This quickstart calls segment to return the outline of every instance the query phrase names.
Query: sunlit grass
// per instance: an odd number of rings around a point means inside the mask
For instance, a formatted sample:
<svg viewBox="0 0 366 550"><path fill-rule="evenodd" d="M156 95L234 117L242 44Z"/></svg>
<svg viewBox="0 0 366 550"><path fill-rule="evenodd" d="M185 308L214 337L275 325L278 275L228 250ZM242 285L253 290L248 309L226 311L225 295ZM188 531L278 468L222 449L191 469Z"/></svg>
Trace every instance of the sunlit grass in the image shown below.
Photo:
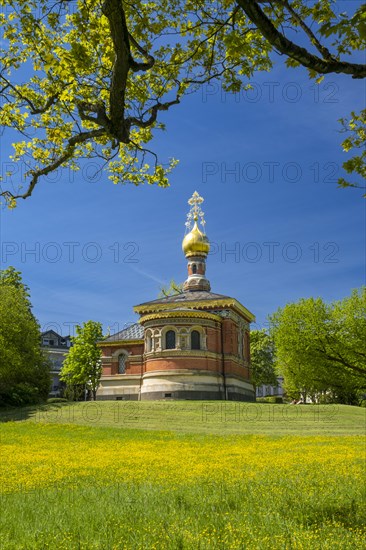
<svg viewBox="0 0 366 550"><path fill-rule="evenodd" d="M365 435L366 417L366 408L353 407L342 405L311 405L297 406L274 404L261 404L214 401L194 401L168 402L160 401L144 402L112 401L102 402L98 401L47 405L39 407L31 407L0 412L0 420L21 420L39 423L69 423L90 426L104 426L134 429L167 430L182 433L225 434L310 435Z"/></svg>
<svg viewBox="0 0 366 550"><path fill-rule="evenodd" d="M262 428L268 432L271 426L274 435L255 433L229 433L234 429L248 430L248 426L231 419L229 432L218 433L223 420L211 418L213 433L201 422L200 434L193 420L201 405L188 403L180 407L186 422L184 431L177 408L171 422L171 430L156 431L160 411L161 423L166 428L167 409L161 403L134 410L154 412L149 431L126 426L125 418L114 423L112 404L103 404L104 422L87 425L95 408L63 407L63 414L75 414L78 424L51 416L50 409L23 411L23 421L9 421L1 424L1 549L42 549L197 549L362 549L366 546L365 439L362 435L362 410L349 407L338 408L337 423L330 422L332 409L328 409L327 434L307 435L302 424L303 435L289 434L284 422L275 419L263 421ZM339 436L352 419L360 435ZM125 402L118 411L131 411ZM308 423L315 420L305 416Z"/></svg>

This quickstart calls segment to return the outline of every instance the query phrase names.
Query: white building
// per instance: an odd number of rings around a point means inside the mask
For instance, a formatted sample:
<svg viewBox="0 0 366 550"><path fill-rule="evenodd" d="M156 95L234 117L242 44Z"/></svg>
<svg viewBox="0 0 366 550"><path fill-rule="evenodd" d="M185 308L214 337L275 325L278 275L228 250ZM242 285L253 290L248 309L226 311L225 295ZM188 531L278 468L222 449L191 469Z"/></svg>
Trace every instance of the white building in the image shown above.
<svg viewBox="0 0 366 550"><path fill-rule="evenodd" d="M284 393L283 386L282 388L283 381L283 377L278 377L277 379L278 383L276 386L268 385L262 385L257 387L256 390L256 398L268 397L269 396L283 397Z"/></svg>
<svg viewBox="0 0 366 550"><path fill-rule="evenodd" d="M71 341L70 336L63 337L52 330L49 330L42 333L42 339L41 348L46 353L50 360L51 364L51 372L52 382L49 397L57 397L61 395L61 390L65 387L63 382L60 379L60 373L65 357L66 357L71 346Z"/></svg>

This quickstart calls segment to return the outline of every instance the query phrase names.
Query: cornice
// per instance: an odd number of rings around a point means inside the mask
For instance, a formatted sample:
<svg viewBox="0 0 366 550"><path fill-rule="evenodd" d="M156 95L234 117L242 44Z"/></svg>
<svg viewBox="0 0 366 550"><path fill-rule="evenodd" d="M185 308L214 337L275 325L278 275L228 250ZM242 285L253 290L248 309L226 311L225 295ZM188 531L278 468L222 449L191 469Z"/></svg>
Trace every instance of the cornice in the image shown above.
<svg viewBox="0 0 366 550"><path fill-rule="evenodd" d="M170 370L160 370L143 372L142 380L158 378L160 377L169 379L170 378L174 378L184 376L188 378L195 377L210 377L218 378L222 380L224 378L222 373L215 370L197 369L174 369Z"/></svg>
<svg viewBox="0 0 366 550"><path fill-rule="evenodd" d="M140 340L123 340L110 342L104 341L98 342L97 345L101 347L114 347L118 346L119 347L124 346L139 345L144 344L144 340L142 339Z"/></svg>
<svg viewBox="0 0 366 550"><path fill-rule="evenodd" d="M190 309L196 309L205 310L215 308L232 308L251 322L255 320L255 316L237 300L233 298L221 298L223 299L218 299L195 301L193 300L184 302L184 307ZM132 309L137 313L144 316L145 314L152 313L156 314L161 311L170 310L174 307L174 303L169 303L167 304L159 304L136 306Z"/></svg>
<svg viewBox="0 0 366 550"><path fill-rule="evenodd" d="M172 311L162 311L162 312L145 315L142 316L139 321L142 324L148 321L154 320L167 319L175 318L180 320L186 318L198 318L207 319L215 321L222 322L222 319L219 315L204 311L198 311L194 310L190 311L183 311L176 310Z"/></svg>
<svg viewBox="0 0 366 550"><path fill-rule="evenodd" d="M131 380L135 380L137 381L141 379L141 375L139 374L132 375L130 374L115 374L113 375L102 375L100 379L101 381L105 381L109 380L115 382L119 380L122 381Z"/></svg>
<svg viewBox="0 0 366 550"><path fill-rule="evenodd" d="M223 356L226 361L230 361L234 363L241 368L248 368L249 364L239 359L237 355L224 353L224 355L220 352L214 352L206 350L184 350L180 349L170 350L172 349L167 350L163 350L155 351L144 353L145 360L148 361L165 359L169 358L186 357L195 357L199 358L222 359Z"/></svg>
<svg viewBox="0 0 366 550"><path fill-rule="evenodd" d="M152 352L145 353L144 357L146 362L151 361L158 361L164 359L176 359L182 357L193 357L201 359L220 359L223 355L220 353L211 352L206 350L184 350L178 349L174 350L168 349L170 350L163 350Z"/></svg>
<svg viewBox="0 0 366 550"><path fill-rule="evenodd" d="M239 356L232 354L228 354L224 353L224 356L225 360L234 362L235 363L240 367L246 368L248 367L248 363L237 357Z"/></svg>
<svg viewBox="0 0 366 550"><path fill-rule="evenodd" d="M195 327L201 327L210 328L218 330L220 328L219 321L205 318L201 317L201 318L193 317L189 320L186 318L169 318L169 322L159 316L155 319L146 321L144 321L143 325L145 330L151 330L162 329L167 326L173 326L179 330L183 328L188 329Z"/></svg>

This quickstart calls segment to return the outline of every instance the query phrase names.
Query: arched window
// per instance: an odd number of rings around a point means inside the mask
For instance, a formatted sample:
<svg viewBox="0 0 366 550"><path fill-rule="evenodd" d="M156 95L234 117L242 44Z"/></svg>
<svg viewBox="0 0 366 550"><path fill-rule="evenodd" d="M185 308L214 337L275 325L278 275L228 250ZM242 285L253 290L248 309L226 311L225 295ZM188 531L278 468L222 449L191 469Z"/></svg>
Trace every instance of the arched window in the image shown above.
<svg viewBox="0 0 366 550"><path fill-rule="evenodd" d="M152 337L150 332L149 332L146 337L146 352L151 352L152 350Z"/></svg>
<svg viewBox="0 0 366 550"><path fill-rule="evenodd" d="M197 350L201 349L200 342L200 334L197 330L193 330L191 333L191 349Z"/></svg>
<svg viewBox="0 0 366 550"><path fill-rule="evenodd" d="M118 373L121 374L125 374L126 368L126 354L123 353L119 355L118 360Z"/></svg>
<svg viewBox="0 0 366 550"><path fill-rule="evenodd" d="M250 336L248 331L246 331L244 337L244 358L248 361L250 361Z"/></svg>
<svg viewBox="0 0 366 550"><path fill-rule="evenodd" d="M173 330L169 330L166 332L165 341L166 345L165 346L166 349L175 349L176 345L176 335L174 331Z"/></svg>
<svg viewBox="0 0 366 550"><path fill-rule="evenodd" d="M192 267L192 273L195 274L197 273L197 268L196 264L193 264Z"/></svg>

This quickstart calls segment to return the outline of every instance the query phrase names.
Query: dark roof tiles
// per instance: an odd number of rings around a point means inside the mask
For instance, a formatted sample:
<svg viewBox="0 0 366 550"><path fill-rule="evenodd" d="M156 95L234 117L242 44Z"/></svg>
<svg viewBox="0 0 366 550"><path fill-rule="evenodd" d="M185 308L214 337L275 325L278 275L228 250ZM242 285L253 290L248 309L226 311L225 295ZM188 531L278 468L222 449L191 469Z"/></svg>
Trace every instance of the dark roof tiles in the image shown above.
<svg viewBox="0 0 366 550"><path fill-rule="evenodd" d="M144 329L139 323L135 323L130 326L115 334L111 335L103 340L103 342L111 342L125 340L142 340L144 337Z"/></svg>
<svg viewBox="0 0 366 550"><path fill-rule="evenodd" d="M231 299L227 296L223 295L214 293L207 291L189 291L169 296L140 304L134 307L138 308L149 305L160 304L181 303L195 301L211 300L226 299Z"/></svg>

